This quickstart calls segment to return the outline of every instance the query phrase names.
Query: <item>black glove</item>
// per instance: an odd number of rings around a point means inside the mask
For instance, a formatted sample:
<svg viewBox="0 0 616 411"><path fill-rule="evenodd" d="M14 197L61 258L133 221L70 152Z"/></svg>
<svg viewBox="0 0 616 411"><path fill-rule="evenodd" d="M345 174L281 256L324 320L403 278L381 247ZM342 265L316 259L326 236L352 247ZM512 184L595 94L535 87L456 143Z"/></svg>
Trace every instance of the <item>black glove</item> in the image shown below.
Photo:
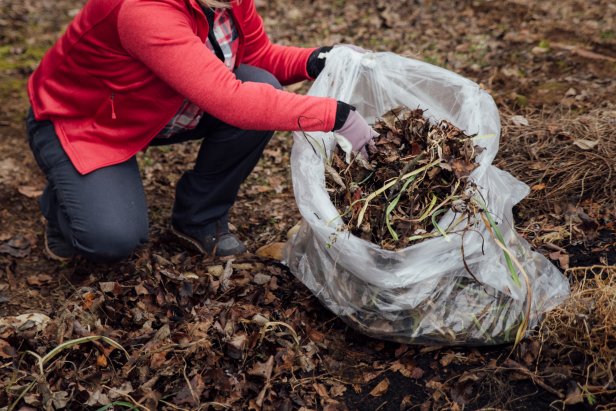
<svg viewBox="0 0 616 411"><path fill-rule="evenodd" d="M321 47L313 51L309 57L307 63L307 71L309 76L314 79L319 75L325 66L325 64L328 52L334 47L331 46L327 46L325 47Z"/></svg>

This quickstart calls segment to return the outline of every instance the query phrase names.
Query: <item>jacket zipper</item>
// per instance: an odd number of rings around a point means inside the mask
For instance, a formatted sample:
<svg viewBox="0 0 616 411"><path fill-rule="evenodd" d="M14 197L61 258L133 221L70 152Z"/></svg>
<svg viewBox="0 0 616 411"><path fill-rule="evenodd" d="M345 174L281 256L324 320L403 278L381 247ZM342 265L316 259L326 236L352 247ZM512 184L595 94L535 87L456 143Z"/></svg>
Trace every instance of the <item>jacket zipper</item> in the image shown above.
<svg viewBox="0 0 616 411"><path fill-rule="evenodd" d="M114 102L115 93L113 92L112 92L110 97L111 105L111 117L113 120L117 119Z"/></svg>

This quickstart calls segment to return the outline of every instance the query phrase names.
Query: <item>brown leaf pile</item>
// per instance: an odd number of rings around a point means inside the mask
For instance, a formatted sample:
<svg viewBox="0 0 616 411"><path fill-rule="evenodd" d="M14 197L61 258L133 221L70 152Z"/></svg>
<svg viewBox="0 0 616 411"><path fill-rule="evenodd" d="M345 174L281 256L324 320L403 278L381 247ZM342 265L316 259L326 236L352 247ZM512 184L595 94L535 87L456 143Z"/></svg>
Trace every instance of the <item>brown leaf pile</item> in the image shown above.
<svg viewBox="0 0 616 411"><path fill-rule="evenodd" d="M345 161L345 154L339 146L333 152L330 166L326 165L327 185L332 201L352 233L387 249L404 248L414 242L440 235L440 229L435 232L437 217L451 207L460 212L468 211L474 187L468 177L478 165L475 160L482 148L473 144L472 137L444 119L435 125L424 116L424 110L399 107L386 113L375 123L374 128L379 134L368 149L370 164L366 163L361 156L354 157L349 165Z"/></svg>
<svg viewBox="0 0 616 411"><path fill-rule="evenodd" d="M342 333L331 336L315 328L306 327L317 303L305 295L296 302L297 285L291 281L283 268L248 258L243 260L209 261L180 254L163 256L143 250L134 262L134 271L123 274L109 274L104 282L95 277L84 281L51 318L39 312L0 318L0 365L6 370L0 376L0 383L11 387L7 395L0 396L0 407L19 401L35 409L73 409L98 409L115 401L134 404L135 408L184 410L201 409L292 410L307 404L337 407L346 388L341 383L326 377L319 378L319 390L314 390L312 373L324 374L321 356L330 345L344 346ZM38 358L29 355L17 361L20 350L30 350L43 356L56 348L58 354L41 361L48 369L41 375ZM116 341L117 347L101 340L102 336ZM47 280L42 274L37 280L37 284ZM17 364L9 369L6 363Z"/></svg>

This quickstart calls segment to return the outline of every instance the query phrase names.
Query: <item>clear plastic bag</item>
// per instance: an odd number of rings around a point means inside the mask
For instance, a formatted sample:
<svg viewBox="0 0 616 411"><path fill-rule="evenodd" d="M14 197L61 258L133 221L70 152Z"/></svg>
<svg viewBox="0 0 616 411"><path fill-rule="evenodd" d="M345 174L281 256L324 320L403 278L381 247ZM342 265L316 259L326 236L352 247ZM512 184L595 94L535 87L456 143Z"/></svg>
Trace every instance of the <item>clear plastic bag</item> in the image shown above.
<svg viewBox="0 0 616 411"><path fill-rule="evenodd" d="M498 150L500 127L499 114L493 99L475 83L445 69L390 53L364 52L340 45L330 52L326 67L309 91L309 95L328 96L350 103L371 123L379 116L398 106L424 109L431 121L447 120L468 134L477 136L475 143L485 148L478 158L480 166L471 174L491 215L496 221L521 282L520 286L512 279L503 250L485 225L477 225L463 234L428 239L398 251L388 251L346 232L344 225L325 188L324 161L336 144L332 133L295 133L291 162L295 197L303 219L300 230L288 241L285 251L285 261L294 275L301 281L333 312L358 330L373 337L407 343L471 345L495 344L513 341L522 324L535 325L542 314L562 301L569 293L568 282L556 267L541 255L531 250L529 244L514 231L512 207L529 193L528 186L491 164ZM438 222L441 227L454 221L455 212L449 210Z"/></svg>

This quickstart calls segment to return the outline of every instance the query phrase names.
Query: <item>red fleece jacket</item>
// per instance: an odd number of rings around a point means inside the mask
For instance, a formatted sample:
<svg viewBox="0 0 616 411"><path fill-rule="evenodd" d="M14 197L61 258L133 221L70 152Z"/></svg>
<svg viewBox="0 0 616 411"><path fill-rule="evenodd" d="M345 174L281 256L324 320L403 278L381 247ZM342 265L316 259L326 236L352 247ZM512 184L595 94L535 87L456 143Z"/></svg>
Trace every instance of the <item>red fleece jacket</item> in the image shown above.
<svg viewBox="0 0 616 411"><path fill-rule="evenodd" d="M28 92L36 120L52 120L63 147L77 170L84 174L102 167L125 161L147 146L175 114L186 97L209 114L242 129L328 131L334 128L337 103L335 99L299 95L275 89L269 85L239 81L204 44L209 28L206 18L195 0L90 0L70 24L65 33L46 54L28 82ZM265 33L262 20L256 11L253 0L234 0L231 9L239 34L239 46L236 64L248 64L268 70L284 85L309 78L305 65L312 49L273 45Z"/></svg>

